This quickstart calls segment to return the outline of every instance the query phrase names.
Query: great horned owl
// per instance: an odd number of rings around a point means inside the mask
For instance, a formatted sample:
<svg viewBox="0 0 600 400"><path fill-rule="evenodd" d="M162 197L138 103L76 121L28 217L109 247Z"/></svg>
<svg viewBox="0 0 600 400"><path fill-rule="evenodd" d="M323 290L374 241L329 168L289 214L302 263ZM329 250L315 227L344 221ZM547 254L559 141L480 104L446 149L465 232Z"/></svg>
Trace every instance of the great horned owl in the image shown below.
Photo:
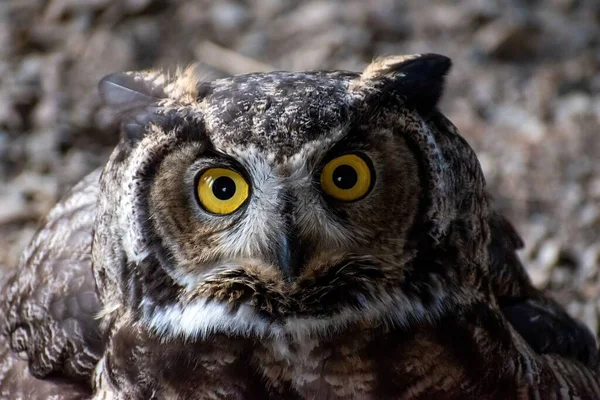
<svg viewBox="0 0 600 400"><path fill-rule="evenodd" d="M4 289L1 309L6 321L0 341L0 395L10 398L94 398L261 399L374 399L387 398L422 399L595 398L600 398L595 342L588 331L532 286L514 252L522 244L510 224L491 208L477 157L452 124L436 108L451 60L437 54L380 59L361 73L335 71L258 73L213 80L199 80L192 69L170 76L156 71L110 75L100 83L101 96L122 120L122 138L104 169L87 176L52 212L24 256L19 267Z"/></svg>

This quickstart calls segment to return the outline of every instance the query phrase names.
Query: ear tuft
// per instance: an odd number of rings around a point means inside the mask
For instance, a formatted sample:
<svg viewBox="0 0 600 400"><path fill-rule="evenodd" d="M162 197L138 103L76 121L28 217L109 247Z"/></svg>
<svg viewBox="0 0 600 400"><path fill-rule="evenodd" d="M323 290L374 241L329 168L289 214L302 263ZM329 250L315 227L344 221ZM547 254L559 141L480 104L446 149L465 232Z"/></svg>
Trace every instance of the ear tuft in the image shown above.
<svg viewBox="0 0 600 400"><path fill-rule="evenodd" d="M110 74L102 79L98 85L100 95L105 105L115 113L120 122L122 135L133 143L142 139L147 130L149 123L158 123L162 117L156 113L156 103L166 97L165 88L168 78L164 73L157 71L142 71L140 72L123 72Z"/></svg>
<svg viewBox="0 0 600 400"><path fill-rule="evenodd" d="M99 83L98 88L102 99L107 106L118 112L124 112L147 106L154 103L160 99L166 97L163 90L164 80L164 76L157 74L154 75L135 72L126 72L124 73L113 73L103 78Z"/></svg>
<svg viewBox="0 0 600 400"><path fill-rule="evenodd" d="M451 59L442 55L430 53L430 54L399 56L394 56L378 59L368 66L361 76L360 80L363 85L374 86L380 86L381 90L385 92L390 91L401 96L407 105L412 106L422 111L427 111L435 108L444 90L445 78L451 66Z"/></svg>

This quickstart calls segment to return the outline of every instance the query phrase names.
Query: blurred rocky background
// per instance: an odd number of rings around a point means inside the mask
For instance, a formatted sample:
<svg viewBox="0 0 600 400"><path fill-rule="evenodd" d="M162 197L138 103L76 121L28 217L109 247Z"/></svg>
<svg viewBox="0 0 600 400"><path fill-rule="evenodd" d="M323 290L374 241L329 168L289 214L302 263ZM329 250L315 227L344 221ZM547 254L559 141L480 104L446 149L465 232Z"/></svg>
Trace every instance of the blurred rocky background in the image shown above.
<svg viewBox="0 0 600 400"><path fill-rule="evenodd" d="M420 52L437 52L450 56L454 62L442 108L477 151L489 185L501 209L512 219L527 243L521 254L536 285L549 289L568 310L598 333L600 302L600 56L600 1L596 0L370 0L308 1L284 0L209 1L125 0L0 0L0 274L16 265L20 253L34 232L38 222L68 187L105 161L117 138L111 119L99 109L96 83L109 72L152 67L172 68L203 60L231 73L273 69L297 70L321 68L360 70L376 56Z"/></svg>

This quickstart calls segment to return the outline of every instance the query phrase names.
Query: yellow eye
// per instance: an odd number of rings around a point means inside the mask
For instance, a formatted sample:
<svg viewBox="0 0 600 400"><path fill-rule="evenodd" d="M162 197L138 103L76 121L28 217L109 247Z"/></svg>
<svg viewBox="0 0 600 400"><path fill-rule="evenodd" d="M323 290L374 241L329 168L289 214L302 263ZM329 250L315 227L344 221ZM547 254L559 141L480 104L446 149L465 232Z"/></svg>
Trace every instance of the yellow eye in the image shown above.
<svg viewBox="0 0 600 400"><path fill-rule="evenodd" d="M249 186L245 179L237 172L229 169L221 168L210 168L201 175L197 183L197 193L200 204L209 212L222 215L231 213L235 211L245 202L249 195Z"/></svg>
<svg viewBox="0 0 600 400"><path fill-rule="evenodd" d="M336 199L343 201L352 201L357 200L366 195L371 187L372 181L371 169L363 158L354 154L347 154L329 161L323 169L321 176L321 186L325 193Z"/></svg>

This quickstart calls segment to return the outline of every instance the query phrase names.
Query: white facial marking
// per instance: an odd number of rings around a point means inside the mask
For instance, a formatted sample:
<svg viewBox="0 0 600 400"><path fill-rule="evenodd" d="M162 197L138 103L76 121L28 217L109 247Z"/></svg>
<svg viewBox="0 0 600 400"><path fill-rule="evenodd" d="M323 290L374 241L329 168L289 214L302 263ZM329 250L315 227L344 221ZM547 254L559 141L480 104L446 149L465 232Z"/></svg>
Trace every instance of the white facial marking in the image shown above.
<svg viewBox="0 0 600 400"><path fill-rule="evenodd" d="M260 316L251 306L243 305L235 311L230 311L226 305L200 298L188 304L176 304L151 308L143 322L159 334L168 337L182 337L194 340L201 340L216 332L256 338L278 340L282 352L286 352L281 347L287 338L301 343L318 336L325 336L342 331L350 325L358 322L383 323L389 326L403 327L423 321L433 321L440 317L448 307L454 304L467 302L468 295L462 293L451 295L442 288L437 288L435 295L435 302L426 308L421 302L409 298L399 290L380 294L377 299L367 301L361 309L347 308L337 314L327 317L290 317L281 322L271 322ZM142 303L142 307L149 303L145 298Z"/></svg>

